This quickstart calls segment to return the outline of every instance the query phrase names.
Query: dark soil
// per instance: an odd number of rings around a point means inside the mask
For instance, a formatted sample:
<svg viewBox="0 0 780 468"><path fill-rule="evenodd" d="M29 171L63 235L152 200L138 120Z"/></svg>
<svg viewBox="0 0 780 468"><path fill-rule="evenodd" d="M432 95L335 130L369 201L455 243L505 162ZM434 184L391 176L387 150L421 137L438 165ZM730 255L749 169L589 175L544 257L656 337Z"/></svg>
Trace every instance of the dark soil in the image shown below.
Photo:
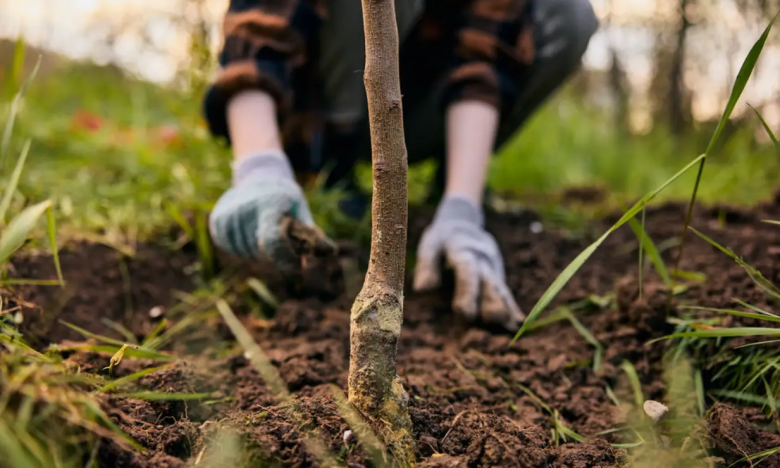
<svg viewBox="0 0 780 468"><path fill-rule="evenodd" d="M576 315L606 349L601 371L593 371L594 348L566 321L554 323L511 342L511 335L476 326L468 328L450 313L448 290L427 294L406 293L404 328L398 356L398 369L409 395L419 458L425 467L610 467L623 465L628 455L610 444L634 441L621 433L598 434L625 424L625 413L607 396L608 385L624 403L633 399L621 362L629 361L637 368L645 397L664 401L663 364L664 342L647 343L674 330L666 320L668 292L648 268L640 298L637 277L638 241L627 227L613 234L556 299L554 306L598 296L615 298L604 307L592 306ZM225 434L237 434L247 466L320 466L302 444L302 428L277 401L242 354L226 345L232 337L216 316L179 335L168 348L181 357L172 368L145 376L139 383L144 390L168 392L212 392L225 399L213 404L194 402L149 402L113 396L105 399L104 407L114 421L148 450L143 455L106 440L98 453L102 467L138 467L228 466L217 460L231 453ZM298 288L285 287L261 265L231 277L258 275L285 298L272 321L247 314L249 308L240 295L230 300L287 383L310 425L319 429L332 453L348 467L372 466L369 457L345 432L350 428L341 417L333 395L333 385L345 390L348 366L349 309L354 295L354 277L341 275L341 264L313 265ZM66 340L83 341L83 337L60 323L60 319L100 334L123 339L102 317L122 324L140 339L156 327L161 317L150 317L151 308L163 307L163 318L180 293L194 291L197 276L195 252L143 245L132 259L102 245L78 244L61 253L68 288L23 287L13 292L20 303L27 302L23 332L37 348ZM489 215L488 228L495 234L505 255L509 284L525 311L529 311L554 278L593 239L576 239L550 230L532 234L533 213ZM724 208L698 209L692 225L731 248L773 281L780 283L780 228L762 222L763 218L780 219L780 204L771 204L748 211ZM732 297L772 309L772 305L736 263L690 233L681 269L707 274L705 283L692 283L675 301L711 306L733 306ZM758 410L709 401L714 405L706 425L712 456L728 465L749 454L780 445L780 436L766 428L769 420ZM647 230L670 266L675 248L662 249L680 235L685 209L677 205L667 205L647 211ZM51 259L43 255L14 261L15 277L53 278ZM561 422L588 440L583 443L553 439L554 418L523 390L524 386L558 413ZM87 372L99 372L110 356L81 352L69 356ZM431 213L416 213L410 226L410 246L414 246ZM157 364L126 359L117 371L120 376ZM766 460L762 466L780 466L780 456ZM348 249L341 260L354 260L358 255ZM235 261L223 260L222 269L237 267Z"/></svg>

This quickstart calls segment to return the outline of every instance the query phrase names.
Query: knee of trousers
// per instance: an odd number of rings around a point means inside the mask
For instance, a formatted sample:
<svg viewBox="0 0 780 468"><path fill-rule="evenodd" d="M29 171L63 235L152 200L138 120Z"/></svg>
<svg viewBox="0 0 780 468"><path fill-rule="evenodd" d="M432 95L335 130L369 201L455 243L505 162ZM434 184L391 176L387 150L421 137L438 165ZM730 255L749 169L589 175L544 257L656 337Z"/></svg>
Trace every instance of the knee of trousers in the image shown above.
<svg viewBox="0 0 780 468"><path fill-rule="evenodd" d="M537 31L541 32L538 54L543 59L549 59L556 56L556 60L570 61L574 65L578 64L586 50L590 40L599 28L599 21L589 0L540 0Z"/></svg>

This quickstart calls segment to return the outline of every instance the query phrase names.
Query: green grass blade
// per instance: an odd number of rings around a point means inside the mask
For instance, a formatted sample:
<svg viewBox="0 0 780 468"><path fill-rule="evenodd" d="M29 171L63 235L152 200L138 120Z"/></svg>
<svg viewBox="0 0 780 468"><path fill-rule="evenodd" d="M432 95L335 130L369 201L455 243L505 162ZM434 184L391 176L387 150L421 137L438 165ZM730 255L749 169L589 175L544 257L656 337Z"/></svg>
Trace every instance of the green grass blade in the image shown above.
<svg viewBox="0 0 780 468"><path fill-rule="evenodd" d="M632 217L629 221L629 225L640 243L640 251L643 249L653 264L656 271L659 275L666 286L671 287L672 283L670 275L656 246L645 230L644 225L645 219L644 214L645 210L643 209L642 223L641 224ZM642 266L640 262L640 270Z"/></svg>
<svg viewBox="0 0 780 468"><path fill-rule="evenodd" d="M0 265L4 264L25 242L36 223L47 209L51 207L52 203L48 200L29 207L24 210L7 225L0 236Z"/></svg>
<svg viewBox="0 0 780 468"><path fill-rule="evenodd" d="M745 262L730 249L723 246L699 231L692 227L688 228L696 234L696 235L734 260L737 264L741 266L750 277L752 281L766 293L776 299L780 299L780 290L770 281L763 276L760 271Z"/></svg>
<svg viewBox="0 0 780 468"><path fill-rule="evenodd" d="M780 339L776 340L770 340L762 341L751 343L746 344L735 347L734 349L738 349L750 347L755 346L761 346L771 344L780 343Z"/></svg>
<svg viewBox="0 0 780 468"><path fill-rule="evenodd" d="M745 462L752 462L754 460L760 459L762 460L780 452L780 447L776 447L774 448L768 449L745 457L736 461L729 466L729 468L737 466ZM758 465L758 463L751 463L750 466L754 467Z"/></svg>
<svg viewBox="0 0 780 468"><path fill-rule="evenodd" d="M13 59L11 71L12 85L16 87L20 86L22 77L26 52L26 43L23 36L20 35L15 42Z"/></svg>
<svg viewBox="0 0 780 468"><path fill-rule="evenodd" d="M615 406L620 406L620 401L617 396L609 385L606 385L605 390L607 395Z"/></svg>
<svg viewBox="0 0 780 468"><path fill-rule="evenodd" d="M161 348L166 345L176 336L188 328L198 323L209 319L215 316L218 312L211 310L195 315L188 315L177 322L158 336L153 339L146 340L144 347L145 349L156 350Z"/></svg>
<svg viewBox="0 0 780 468"><path fill-rule="evenodd" d="M156 339L165 329L167 325L167 319L162 319L156 328L146 336L144 340L142 341L141 346L145 346L149 343Z"/></svg>
<svg viewBox="0 0 780 468"><path fill-rule="evenodd" d="M146 391L148 392L125 393L120 395L123 397L147 401L181 401L200 400L212 398L216 395L212 393L178 393L174 392L170 393Z"/></svg>
<svg viewBox="0 0 780 468"><path fill-rule="evenodd" d="M179 226L188 238L192 240L195 238L195 232L191 224L187 220L185 216L177 206L171 203L166 203L165 206L169 214L173 219Z"/></svg>
<svg viewBox="0 0 780 468"><path fill-rule="evenodd" d="M101 335L93 333L85 329L78 326L62 320L59 320L59 323L82 335L86 338L91 338L104 343L114 345L121 347L121 346L125 345L125 342Z"/></svg>
<svg viewBox="0 0 780 468"><path fill-rule="evenodd" d="M127 348L124 352L124 358L146 359L150 360L166 362L174 361L178 358L174 356L142 348ZM98 353L105 353L114 355L122 346L96 345L81 344L83 345L63 346L58 346L56 350L73 350L88 351Z"/></svg>
<svg viewBox="0 0 780 468"><path fill-rule="evenodd" d="M643 290L644 280L643 276L644 268L644 257L643 259L644 251L642 239L640 237L640 245L638 249L638 279L639 297L641 301L643 294ZM641 232L645 234L646 216L646 208L642 208Z"/></svg>
<svg viewBox="0 0 780 468"><path fill-rule="evenodd" d="M554 415L554 412L550 406L546 404L543 400L527 387L521 384L516 384L519 388L535 402L547 412L551 415Z"/></svg>
<svg viewBox="0 0 780 468"><path fill-rule="evenodd" d="M686 279L686 280L697 283L703 283L707 281L707 275L703 273L692 271L681 270L673 269L671 274L679 278Z"/></svg>
<svg viewBox="0 0 780 468"><path fill-rule="evenodd" d="M619 228L631 219L640 211L658 194L703 159L705 155L700 155L652 192L646 195L636 203L606 232L597 240L580 253L558 276L539 299L531 311L522 326L511 342L517 341L529 327L532 322L541 314L567 283L611 233Z"/></svg>
<svg viewBox="0 0 780 468"><path fill-rule="evenodd" d="M729 309L712 308L693 306L683 306L681 309L710 311L720 313L747 318L772 322L780 322L780 317L762 314Z"/></svg>
<svg viewBox="0 0 780 468"><path fill-rule="evenodd" d="M722 338L739 337L762 336L780 336L780 328L752 327L734 327L732 328L720 328L704 330L697 330L672 334L652 341L653 342L666 339L681 338Z"/></svg>
<svg viewBox="0 0 780 468"><path fill-rule="evenodd" d="M105 385L98 390L100 392L105 392L139 380L144 377L158 371L164 370L171 367L171 364L165 365L146 369L115 380Z"/></svg>
<svg viewBox="0 0 780 468"><path fill-rule="evenodd" d="M249 287L265 302L274 310L278 309L279 305L278 301L274 295L267 286L256 278L249 278L246 282Z"/></svg>
<svg viewBox="0 0 780 468"><path fill-rule="evenodd" d="M341 414L347 422L362 445L371 458L374 466L381 468L389 466L386 455L387 451L385 446L381 442L360 413L355 410L348 402L346 397L338 386L332 385L331 390L334 398Z"/></svg>
<svg viewBox="0 0 780 468"><path fill-rule="evenodd" d="M200 260L202 264L202 270L205 278L210 278L213 276L214 258L208 227L208 222L206 214L199 212L196 217L196 243Z"/></svg>
<svg viewBox="0 0 780 468"><path fill-rule="evenodd" d="M729 99L716 129L712 137L705 153L710 154L713 149L733 111L752 73L756 63L759 58L772 28L780 13L778 13L768 24L760 37L754 44L743 62L731 91Z"/></svg>
<svg viewBox="0 0 780 468"><path fill-rule="evenodd" d="M107 318L102 318L101 321L102 323L118 333L123 336L124 342L135 345L139 344L134 334L123 325Z"/></svg>
<svg viewBox="0 0 780 468"><path fill-rule="evenodd" d="M11 137L14 125L21 103L22 98L29 85L37 74L40 67L42 56L39 56L35 66L28 78L14 97L10 108L8 117L4 129L2 141L0 144L0 168L4 168L5 164L5 158L10 145Z"/></svg>
<svg viewBox="0 0 780 468"><path fill-rule="evenodd" d="M223 299L217 300L217 308L228 326L238 342L248 355L250 360L269 388L278 399L285 401L290 399L289 390L279 374L277 370L265 353L254 340L232 311L229 306Z"/></svg>
<svg viewBox="0 0 780 468"><path fill-rule="evenodd" d="M633 364L628 361L624 361L621 365L621 367L626 374L628 378L633 391L634 397L634 402L637 408L641 409L645 401L641 387L641 383L635 368Z"/></svg>
<svg viewBox="0 0 780 468"><path fill-rule="evenodd" d="M777 414L777 401L773 398L768 398L768 402L771 410L772 411L771 415L773 416ZM762 377L762 382L763 380L766 395L772 395L772 389L765 377Z"/></svg>
<svg viewBox="0 0 780 468"><path fill-rule="evenodd" d="M101 423L115 434L121 439L140 452L145 452L146 450L140 444L127 434L112 421L105 414L97 404L90 400L85 400L84 405Z"/></svg>
<svg viewBox="0 0 780 468"><path fill-rule="evenodd" d="M59 286L63 284L60 280L28 279L19 279L13 278L11 279L0 279L0 285L23 285L46 286Z"/></svg>
<svg viewBox="0 0 780 468"><path fill-rule="evenodd" d="M705 157L700 161L691 197L687 209L677 257L675 261L675 270L679 270L680 262L683 255L687 232L691 222L693 210L696 200L707 156L711 154L744 89L749 78L762 51L773 25L780 13L778 13L768 24L760 38L756 41L743 62L731 91L729 99L715 131L704 153ZM678 281L675 276L674 282Z"/></svg>
<svg viewBox="0 0 780 468"><path fill-rule="evenodd" d="M303 428L305 419L295 400L291 395L285 383L274 365L235 315L228 304L224 299L219 299L215 305L238 342L244 350L249 359L277 400L289 407L292 415ZM336 462L328 450L327 445L319 431L316 427L307 432L302 432L303 443L309 451L322 466L336 466Z"/></svg>
<svg viewBox="0 0 780 468"><path fill-rule="evenodd" d="M697 396L697 407L699 416L704 416L706 412L706 402L704 386L702 373L700 369L696 369L694 377L694 383Z"/></svg>
<svg viewBox="0 0 780 468"><path fill-rule="evenodd" d="M713 395L753 404L759 404L763 406L770 406L770 404L776 404L778 402L770 403L769 398L756 395L744 392L731 391L727 390L715 390L710 392Z"/></svg>
<svg viewBox="0 0 780 468"><path fill-rule="evenodd" d="M11 463L11 466L18 467L27 467L34 468L43 467L34 461L34 460L25 449L23 445L14 434L14 431L6 425L4 421L0 418L0 454L3 455L3 460Z"/></svg>
<svg viewBox="0 0 780 468"><path fill-rule="evenodd" d="M586 441L586 438L567 427L560 419L557 409L554 413L554 423L557 431L566 439L570 439L582 443Z"/></svg>
<svg viewBox="0 0 780 468"><path fill-rule="evenodd" d="M55 268L60 285L64 287L64 278L62 273L58 247L56 237L56 224L53 209L50 207L47 211L47 235L49 242Z"/></svg>
<svg viewBox="0 0 780 468"><path fill-rule="evenodd" d="M780 155L780 144L769 126L765 120L757 110L752 105L748 104L748 106L752 109L759 119L766 132L771 140L775 148L776 152Z"/></svg>
<svg viewBox="0 0 780 468"><path fill-rule="evenodd" d="M25 163L31 146L31 140L27 140L19 157L12 173L10 180L6 182L6 186L2 201L0 201L0 225L5 224L6 215L14 195Z"/></svg>
<svg viewBox="0 0 780 468"><path fill-rule="evenodd" d="M695 233L699 237L731 258L738 261L738 258L732 250L721 245L706 235L691 226L687 229L689 229Z"/></svg>
<svg viewBox="0 0 780 468"><path fill-rule="evenodd" d="M759 314L764 316L780 318L780 317L770 312L753 305L747 303L738 299L733 298L733 300L744 307L754 311Z"/></svg>
<svg viewBox="0 0 780 468"><path fill-rule="evenodd" d="M592 334L574 315L571 311L568 311L567 317L570 322L585 340L595 348L593 363L593 369L596 373L600 370L604 349L602 345Z"/></svg>

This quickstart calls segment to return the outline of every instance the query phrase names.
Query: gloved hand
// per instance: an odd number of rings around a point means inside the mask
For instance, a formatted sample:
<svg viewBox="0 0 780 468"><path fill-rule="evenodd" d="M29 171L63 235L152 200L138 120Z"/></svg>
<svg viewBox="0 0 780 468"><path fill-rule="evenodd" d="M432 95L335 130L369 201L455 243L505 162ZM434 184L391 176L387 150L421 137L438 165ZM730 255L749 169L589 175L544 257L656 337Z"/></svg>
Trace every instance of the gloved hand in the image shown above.
<svg viewBox="0 0 780 468"><path fill-rule="evenodd" d="M442 260L446 260L447 267L453 268L456 282L452 305L454 310L473 323L479 318L486 323L501 325L512 331L516 331L526 318L516 303L506 283L503 260L496 241L483 227L484 222L482 209L466 198L451 196L442 200L432 223L425 231L418 247L413 287L417 291L433 289L441 284Z"/></svg>
<svg viewBox="0 0 780 468"><path fill-rule="evenodd" d="M283 229L283 220L287 215L320 232L314 225L312 216L302 190L295 180L294 174L284 154L272 153L262 153L242 159L233 167L233 186L220 197L210 215L210 231L215 244L225 251L235 255L250 258L265 258L271 260L282 273L289 274L299 270L301 260Z"/></svg>

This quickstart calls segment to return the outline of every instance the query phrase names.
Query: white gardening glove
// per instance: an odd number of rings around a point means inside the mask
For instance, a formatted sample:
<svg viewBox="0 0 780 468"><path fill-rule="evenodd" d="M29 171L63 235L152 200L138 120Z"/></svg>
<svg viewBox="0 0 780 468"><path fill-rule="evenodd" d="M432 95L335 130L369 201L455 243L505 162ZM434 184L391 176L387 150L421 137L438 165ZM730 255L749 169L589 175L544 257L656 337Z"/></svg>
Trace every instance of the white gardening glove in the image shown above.
<svg viewBox="0 0 780 468"><path fill-rule="evenodd" d="M271 260L283 274L295 272L300 267L300 256L285 229L284 218L294 219L313 230L322 241L330 242L314 224L307 202L285 155L277 153L262 153L242 159L233 167L233 186L221 196L210 215L210 231L215 244L224 251L247 258L263 258Z"/></svg>
<svg viewBox="0 0 780 468"><path fill-rule="evenodd" d="M455 312L462 315L472 323L480 319L485 323L501 325L511 331L516 331L526 318L506 284L503 260L495 239L484 228L484 217L480 207L468 199L449 195L442 200L432 223L424 232L418 248L413 288L418 291L434 289L440 285L442 268L446 266L453 270L456 282L452 305Z"/></svg>

